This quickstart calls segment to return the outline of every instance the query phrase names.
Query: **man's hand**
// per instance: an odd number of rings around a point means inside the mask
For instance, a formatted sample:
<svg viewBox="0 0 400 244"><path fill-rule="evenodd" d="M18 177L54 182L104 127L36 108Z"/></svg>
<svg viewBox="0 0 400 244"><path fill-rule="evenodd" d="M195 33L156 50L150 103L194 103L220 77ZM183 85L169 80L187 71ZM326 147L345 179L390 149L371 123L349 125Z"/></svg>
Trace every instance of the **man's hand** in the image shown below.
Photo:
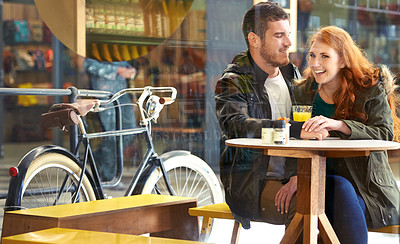
<svg viewBox="0 0 400 244"><path fill-rule="evenodd" d="M127 79L134 79L137 73L137 70L135 68L119 67L117 72L118 74L119 75Z"/></svg>
<svg viewBox="0 0 400 244"><path fill-rule="evenodd" d="M308 120L303 124L302 129L303 129L307 132L315 131L316 132L323 130L332 131L330 130L339 131L347 135L351 134L351 130L350 129L343 121L339 120L331 119L320 115L312 118Z"/></svg>
<svg viewBox="0 0 400 244"><path fill-rule="evenodd" d="M290 178L289 182L282 186L278 192L277 193L275 199L275 206L277 206L277 211L282 213L280 214L287 213L289 208L290 202L293 197L293 196L297 190L297 176L294 176Z"/></svg>
<svg viewBox="0 0 400 244"><path fill-rule="evenodd" d="M301 139L313 139L322 140L329 136L329 134L328 130L324 129L322 129L318 131L307 131L304 129L302 129L300 136Z"/></svg>

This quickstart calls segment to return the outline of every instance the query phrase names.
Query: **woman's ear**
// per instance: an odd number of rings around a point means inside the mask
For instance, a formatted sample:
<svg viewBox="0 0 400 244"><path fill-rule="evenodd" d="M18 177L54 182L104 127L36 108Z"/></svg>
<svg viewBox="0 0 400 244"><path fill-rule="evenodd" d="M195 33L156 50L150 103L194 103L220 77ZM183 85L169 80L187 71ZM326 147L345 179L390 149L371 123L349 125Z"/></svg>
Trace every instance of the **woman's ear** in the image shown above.
<svg viewBox="0 0 400 244"><path fill-rule="evenodd" d="M344 68L346 65L345 66L345 61L343 57L340 57L340 59L341 63L340 68Z"/></svg>
<svg viewBox="0 0 400 244"><path fill-rule="evenodd" d="M260 44L259 42L260 38L253 32L250 32L248 35L248 37L249 45L254 48L258 48Z"/></svg>

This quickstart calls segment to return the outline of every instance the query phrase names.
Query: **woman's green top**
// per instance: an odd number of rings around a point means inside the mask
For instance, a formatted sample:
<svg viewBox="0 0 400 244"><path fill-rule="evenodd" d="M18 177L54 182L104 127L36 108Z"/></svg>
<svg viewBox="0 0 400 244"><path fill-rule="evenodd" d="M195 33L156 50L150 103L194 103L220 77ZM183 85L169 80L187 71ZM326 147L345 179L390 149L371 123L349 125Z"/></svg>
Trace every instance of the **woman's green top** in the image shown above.
<svg viewBox="0 0 400 244"><path fill-rule="evenodd" d="M328 175L339 175L344 177L349 180L352 179L350 175L350 173L343 159L330 158L326 158L326 171ZM333 118L335 114L336 107L335 104L329 104L324 101L320 96L318 92L316 94L313 105L313 116L317 116L321 115L328 118Z"/></svg>

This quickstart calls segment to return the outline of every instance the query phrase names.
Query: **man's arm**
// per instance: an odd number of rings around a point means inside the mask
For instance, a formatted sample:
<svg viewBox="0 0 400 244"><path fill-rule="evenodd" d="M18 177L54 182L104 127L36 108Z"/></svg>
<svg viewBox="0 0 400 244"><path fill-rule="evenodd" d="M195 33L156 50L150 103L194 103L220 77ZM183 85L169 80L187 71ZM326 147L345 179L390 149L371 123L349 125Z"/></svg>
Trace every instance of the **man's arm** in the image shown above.
<svg viewBox="0 0 400 244"><path fill-rule="evenodd" d="M229 138L248 137L261 137L261 128L266 127L270 127L271 123L271 119L262 119L254 118L249 115L249 106L251 109L254 95L253 91L248 91L248 87L242 87L237 79L228 79L221 79L217 82L215 99L216 103L216 112L219 123L223 131Z"/></svg>

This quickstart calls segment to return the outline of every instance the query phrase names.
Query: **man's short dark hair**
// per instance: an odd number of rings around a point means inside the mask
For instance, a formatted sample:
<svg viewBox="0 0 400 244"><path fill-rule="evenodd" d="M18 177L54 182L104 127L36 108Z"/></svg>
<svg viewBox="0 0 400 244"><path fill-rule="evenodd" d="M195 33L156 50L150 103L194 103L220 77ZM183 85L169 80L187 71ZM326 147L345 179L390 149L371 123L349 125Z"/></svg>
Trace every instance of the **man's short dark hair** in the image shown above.
<svg viewBox="0 0 400 244"><path fill-rule="evenodd" d="M242 30L247 45L249 48L248 35L251 31L258 35L262 40L268 27L268 23L281 20L285 20L289 19L289 15L285 11L278 3L272 2L261 2L254 5L248 10L244 16L242 24Z"/></svg>

